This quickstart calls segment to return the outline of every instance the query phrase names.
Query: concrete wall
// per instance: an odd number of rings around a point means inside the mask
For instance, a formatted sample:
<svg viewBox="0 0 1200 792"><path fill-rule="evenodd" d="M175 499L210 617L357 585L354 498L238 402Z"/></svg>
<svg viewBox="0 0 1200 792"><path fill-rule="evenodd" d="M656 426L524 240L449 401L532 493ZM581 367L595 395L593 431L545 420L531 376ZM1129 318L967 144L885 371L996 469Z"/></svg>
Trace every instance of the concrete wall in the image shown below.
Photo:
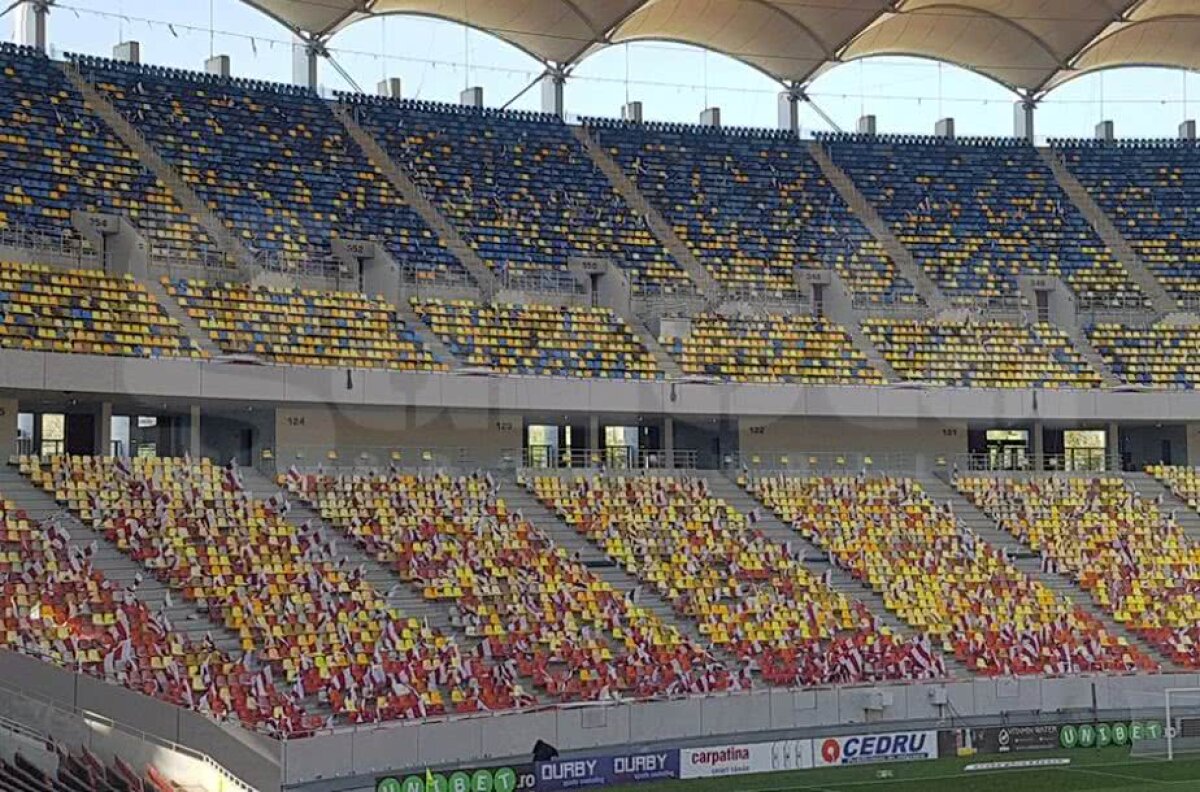
<svg viewBox="0 0 1200 792"><path fill-rule="evenodd" d="M69 745L87 745L106 753L183 768L186 759L166 758L164 740L218 758L228 769L258 789L278 789L280 785L313 785L313 789L357 789L376 775L427 767L462 766L527 757L534 741L541 737L565 752L602 751L611 747L662 743L699 745L726 742L732 738L801 737L864 731L1067 720L1092 716L1107 718L1148 717L1162 712L1166 687L1200 687L1200 673L1053 679L965 679L934 683L793 690L771 688L739 694L655 702L606 704L412 724L396 723L355 728L281 744L105 684L8 652L0 652L0 680L20 680L21 690L0 684L0 713ZM874 691L884 692L882 710L868 710L867 703ZM143 740L129 729L145 731L157 739ZM89 723L71 708L96 714ZM944 695L949 705L935 705L935 692ZM125 725L112 728L105 718Z"/></svg>
<svg viewBox="0 0 1200 792"><path fill-rule="evenodd" d="M743 460L760 457L764 464L783 455L799 451L814 452L860 452L877 456L880 462L887 455L912 455L918 461L930 462L937 457L949 458L968 451L967 425L965 421L909 419L809 418L786 417L773 419L749 418L740 421L740 443Z"/></svg>
<svg viewBox="0 0 1200 792"><path fill-rule="evenodd" d="M297 452L303 452L309 465L315 462L328 450L335 449L342 464L353 462L362 453L391 448L407 450L426 449L469 448L480 461L499 460L503 454L519 451L522 446L523 416L514 412L483 410L456 411L416 407L392 408L344 407L330 405L315 407L287 407L276 410L275 427L276 456L280 466L287 467L296 459ZM373 460L372 464L386 464L387 460Z"/></svg>
<svg viewBox="0 0 1200 792"><path fill-rule="evenodd" d="M194 712L179 708L91 677L76 674L9 651L0 651L0 712L9 719L47 735L71 747L85 746L105 757L119 755L136 766L151 761L176 780L187 782L192 772L202 772L208 789L219 789L220 768L197 753L216 759L233 776L263 792L280 789L280 745L275 741L231 725L219 724Z"/></svg>
<svg viewBox="0 0 1200 792"><path fill-rule="evenodd" d="M776 739L858 732L994 724L1069 721L1094 716L1111 719L1162 715L1165 687L1190 687L1200 682L1200 674L1173 674L1153 676L1083 677L1064 679L970 679L942 683L798 690L767 689L741 694L660 702L612 704L542 712L490 716L422 726L398 724L354 730L287 743L284 747L285 784L313 784L313 789L338 790L373 788L368 780L381 773L527 760L534 740L541 738L564 752L600 752L618 746L719 744L733 739ZM886 704L880 712L865 707L873 691L883 691ZM949 705L933 704L935 690L944 693ZM349 774L343 781L332 781L336 774Z"/></svg>
<svg viewBox="0 0 1200 792"><path fill-rule="evenodd" d="M71 392L75 397L104 396L225 404L335 405L341 407L422 407L544 413L669 414L679 417L733 415L752 417L806 416L815 417L1014 421L1101 421L1187 423L1200 414L1200 392L1134 393L1130 392L1050 390L925 389L906 386L859 387L855 386L814 387L654 382L623 382L543 377L491 377L450 373L416 374L369 370L353 371L348 382L346 370L129 359L0 350L0 393L48 391Z"/></svg>

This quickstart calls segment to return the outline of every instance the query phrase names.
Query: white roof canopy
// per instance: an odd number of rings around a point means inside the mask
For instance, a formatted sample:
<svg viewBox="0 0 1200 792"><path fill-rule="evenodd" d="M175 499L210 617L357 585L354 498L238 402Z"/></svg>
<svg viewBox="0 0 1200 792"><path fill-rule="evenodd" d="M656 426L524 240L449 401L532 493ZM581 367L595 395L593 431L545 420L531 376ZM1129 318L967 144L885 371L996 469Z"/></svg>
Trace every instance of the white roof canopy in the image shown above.
<svg viewBox="0 0 1200 792"><path fill-rule="evenodd" d="M805 84L833 64L876 55L907 55L933 58L976 71L1022 93L1038 95L1081 74L1127 64L1200 69L1200 2L1196 0L243 0L298 32L325 37L361 19L387 14L414 14L459 22L490 33L549 65L570 66L603 46L636 40L667 40L697 45L731 56L784 83Z"/></svg>

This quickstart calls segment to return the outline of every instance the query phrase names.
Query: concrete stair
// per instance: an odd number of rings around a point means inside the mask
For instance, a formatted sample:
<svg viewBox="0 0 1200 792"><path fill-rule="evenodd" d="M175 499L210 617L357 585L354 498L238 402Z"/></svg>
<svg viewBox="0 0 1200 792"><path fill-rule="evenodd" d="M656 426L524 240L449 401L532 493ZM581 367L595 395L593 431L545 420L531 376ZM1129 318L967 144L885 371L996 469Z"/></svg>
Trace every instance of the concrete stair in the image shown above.
<svg viewBox="0 0 1200 792"><path fill-rule="evenodd" d="M1108 364L1091 343L1083 329L1076 322L1062 328L1067 335L1075 349L1086 362L1096 371L1100 374L1103 384L1109 387L1117 387L1123 384L1119 378L1115 375Z"/></svg>
<svg viewBox="0 0 1200 792"><path fill-rule="evenodd" d="M257 499L269 499L282 491L292 506L285 519L297 528L310 521L321 527L326 534L336 537L338 555L345 558L350 568L363 567L366 579L385 601L404 616L428 621L431 626L448 634L453 634L464 649L473 649L476 642L456 632L451 606L443 603L426 600L416 588L404 581L388 565L369 554L355 538L330 524L315 510L277 485L269 476L257 470L242 468L243 487Z"/></svg>
<svg viewBox="0 0 1200 792"><path fill-rule="evenodd" d="M692 620L679 616L667 601L659 596L652 586L641 584L636 577L617 564L599 547L573 529L524 487L518 484L514 475L508 473L500 479L500 493L510 510L516 510L554 542L575 557L595 575L609 583L616 591L632 597L634 590L641 586L639 605L653 612L664 623L675 627L689 639L712 650L714 655L728 663L737 663L732 656L712 647Z"/></svg>
<svg viewBox="0 0 1200 792"><path fill-rule="evenodd" d="M67 79L83 97L88 107L100 117L125 145L136 154L141 164L148 168L169 191L182 208L204 229L221 251L243 266L253 266L254 256L183 179L173 166L157 153L141 133L109 102L92 86L73 63L55 61L53 65L62 70Z"/></svg>
<svg viewBox="0 0 1200 792"><path fill-rule="evenodd" d="M1040 559L1032 558L1014 559L1014 566L1035 580L1044 584L1058 595L1087 613L1103 626L1104 630L1111 635L1124 639L1126 643L1137 648L1144 654L1158 661L1166 671L1183 671L1188 670L1171 661L1159 652L1156 647L1122 625L1093 601L1091 597L1084 591L1068 576L1042 572Z"/></svg>
<svg viewBox="0 0 1200 792"><path fill-rule="evenodd" d="M1200 543L1200 514L1190 507L1187 502L1172 492L1169 486L1164 484L1148 473L1140 472L1131 472L1123 474L1129 485L1140 497L1152 501L1162 498L1161 510L1168 514L1174 513L1175 519L1187 537L1193 542Z"/></svg>
<svg viewBox="0 0 1200 792"><path fill-rule="evenodd" d="M916 262L912 255L896 236L874 207L858 189L851 179L833 160L820 142L812 141L808 147L809 152L820 167L825 176L847 205L878 241L903 277L909 281L927 304L937 312L949 307L949 303L934 282Z"/></svg>
<svg viewBox="0 0 1200 792"><path fill-rule="evenodd" d="M677 263L690 277L698 292L710 301L717 299L721 290L720 286L691 250L678 236L672 227L645 197L632 181L606 151L591 137L582 125L570 125L571 132L587 152L593 163L606 177L625 202L644 217L650 230L669 252Z"/></svg>
<svg viewBox="0 0 1200 792"><path fill-rule="evenodd" d="M208 332L201 328L178 301L172 297L162 283L153 276L141 281L147 290L168 315L179 324L182 332L210 357L214 358L224 355L223 351Z"/></svg>
<svg viewBox="0 0 1200 792"><path fill-rule="evenodd" d="M370 161L388 180L401 195L405 201L439 237L489 298L498 292L501 286L492 270L458 232L374 138L358 124L352 111L339 103L333 102L328 106Z"/></svg>
<svg viewBox="0 0 1200 792"><path fill-rule="evenodd" d="M107 577L115 586L124 587L132 584L139 573L142 579L135 596L153 612L163 611L176 631L199 642L209 633L218 648L237 657L241 654L240 640L235 632L210 619L207 613L196 608L177 591L171 594L173 605L166 608L167 586L154 578L151 572L123 552L102 533L84 524L65 507L57 503L51 494L43 491L12 466L0 466L0 496L9 500L36 520L57 520L71 536L70 544L82 549L96 542L96 551L93 557L93 566Z"/></svg>
<svg viewBox="0 0 1200 792"><path fill-rule="evenodd" d="M916 477L926 492L938 502L950 502L956 518L992 547L1007 548L1009 557L1016 568L1094 618L1110 634L1121 638L1147 655L1157 660L1168 670L1184 670L1160 654L1155 647L1115 620L1092 600L1089 594L1079 587L1069 576L1044 572L1041 567L1041 558L995 522L937 474L926 471Z"/></svg>
<svg viewBox="0 0 1200 792"><path fill-rule="evenodd" d="M711 494L720 498L743 514L748 514L757 507L760 517L755 526L769 538L782 544L790 542L793 549L803 553L805 567L813 574L820 576L829 573L831 588L863 604L878 620L895 634L909 636L916 632L888 609L883 598L868 585L856 579L844 569L831 561L828 554L801 534L781 522L774 514L727 475L713 472L707 476ZM950 653L942 651L947 671L954 677L966 678L972 675L968 667Z"/></svg>
<svg viewBox="0 0 1200 792"><path fill-rule="evenodd" d="M1177 308L1176 302L1156 278L1150 269L1053 149L1039 146L1036 150L1052 172L1058 185L1081 212L1098 235L1124 266L1132 281L1138 285L1142 292L1150 301L1155 311L1161 314L1169 313Z"/></svg>
<svg viewBox="0 0 1200 792"><path fill-rule="evenodd" d="M461 368L461 362L431 327L423 321L413 308L411 303L402 297L395 306L398 317L411 329L416 333L425 347L441 362L445 363L452 371Z"/></svg>
<svg viewBox="0 0 1200 792"><path fill-rule="evenodd" d="M860 322L856 319L855 321L845 321L841 323L852 341L856 348L863 352L868 362L884 377L887 382L894 383L903 381L900 376L879 350Z"/></svg>
<svg viewBox="0 0 1200 792"><path fill-rule="evenodd" d="M847 572L835 564L830 564L828 554L796 531L782 523L772 512L743 489L732 479L721 473L710 473L705 476L712 495L724 501L743 515L748 515L757 508L760 518L754 526L771 540L780 544L788 544L803 555L805 567L814 575L821 576L829 570L832 588L864 604L882 623L898 633L905 634L911 629L887 609L881 596L855 579ZM947 657L947 663L954 659Z"/></svg>
<svg viewBox="0 0 1200 792"><path fill-rule="evenodd" d="M960 493L945 479L940 474L927 470L917 473L914 477L929 496L939 503L949 502L957 520L990 545L996 548L1007 550L1009 557L1014 559L1033 558L1040 565L1040 559L1034 554L1015 537L999 526L986 514Z"/></svg>
<svg viewBox="0 0 1200 792"><path fill-rule="evenodd" d="M654 357L655 361L668 379L682 379L685 375L678 363L661 344L651 329L635 316L621 316L638 339L650 354Z"/></svg>

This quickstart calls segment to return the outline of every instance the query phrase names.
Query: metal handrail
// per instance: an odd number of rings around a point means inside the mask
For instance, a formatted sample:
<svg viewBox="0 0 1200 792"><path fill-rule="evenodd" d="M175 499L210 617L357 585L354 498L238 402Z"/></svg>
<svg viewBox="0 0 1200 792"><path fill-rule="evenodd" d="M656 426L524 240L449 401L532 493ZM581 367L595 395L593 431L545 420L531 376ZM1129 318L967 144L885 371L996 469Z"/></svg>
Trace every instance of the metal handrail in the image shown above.
<svg viewBox="0 0 1200 792"><path fill-rule="evenodd" d="M956 472L1010 472L1025 473L1042 472L1077 473L1081 474L1125 472L1120 454L1109 448L1102 453L1089 453L1090 449L1079 449L1065 450L1061 453L1036 455L1029 452L1015 449L1006 453L967 453L954 455L951 459L951 469Z"/></svg>
<svg viewBox="0 0 1200 792"><path fill-rule="evenodd" d="M15 248L46 254L77 259L81 264L86 260L93 263L98 257L97 252L81 237L73 229L63 229L58 235L30 229L19 225L10 225L0 228L0 246Z"/></svg>
<svg viewBox="0 0 1200 792"><path fill-rule="evenodd" d="M696 470L698 463L698 452L690 449L676 449L671 451L643 449L631 447L615 447L600 449L559 448L551 446L531 446L524 449L522 456L522 466L527 469L552 470L570 469L585 470L618 470L622 471L678 469L683 470Z"/></svg>
<svg viewBox="0 0 1200 792"><path fill-rule="evenodd" d="M522 455L517 449L497 452L493 455L481 453L479 449L463 447L360 446L305 445L271 449L264 452L265 458L274 463L277 469L310 469L319 467L333 471L358 470L374 470L390 467L419 468L468 468L491 467L503 469L513 468Z"/></svg>
<svg viewBox="0 0 1200 792"><path fill-rule="evenodd" d="M526 291L566 295L582 295L586 293L585 287L573 273L567 270L557 269L512 270L507 269L496 277L501 289L516 291Z"/></svg>
<svg viewBox="0 0 1200 792"><path fill-rule="evenodd" d="M731 471L790 471L816 473L832 472L851 473L874 471L914 472L920 468L921 458L916 454L906 452L874 453L857 451L847 452L812 452L797 451L793 452L744 452L725 455L722 460L722 468ZM943 459L936 457L928 461L931 466L937 466Z"/></svg>

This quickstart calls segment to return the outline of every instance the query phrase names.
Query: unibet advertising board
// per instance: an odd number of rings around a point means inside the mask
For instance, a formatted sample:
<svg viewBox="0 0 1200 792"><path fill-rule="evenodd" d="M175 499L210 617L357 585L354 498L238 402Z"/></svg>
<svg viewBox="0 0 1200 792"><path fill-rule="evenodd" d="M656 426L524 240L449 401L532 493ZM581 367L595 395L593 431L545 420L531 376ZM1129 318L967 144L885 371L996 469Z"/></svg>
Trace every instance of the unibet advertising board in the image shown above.
<svg viewBox="0 0 1200 792"><path fill-rule="evenodd" d="M483 768L466 768L450 772L430 773L428 783L426 774L412 773L403 777L393 776L377 779L376 792L527 792L535 788L535 778L532 764Z"/></svg>
<svg viewBox="0 0 1200 792"><path fill-rule="evenodd" d="M1144 740L1155 740L1163 738L1163 724L1158 721L1127 721L1061 725L1059 731L1059 744L1064 748L1102 748L1110 745L1123 746Z"/></svg>

